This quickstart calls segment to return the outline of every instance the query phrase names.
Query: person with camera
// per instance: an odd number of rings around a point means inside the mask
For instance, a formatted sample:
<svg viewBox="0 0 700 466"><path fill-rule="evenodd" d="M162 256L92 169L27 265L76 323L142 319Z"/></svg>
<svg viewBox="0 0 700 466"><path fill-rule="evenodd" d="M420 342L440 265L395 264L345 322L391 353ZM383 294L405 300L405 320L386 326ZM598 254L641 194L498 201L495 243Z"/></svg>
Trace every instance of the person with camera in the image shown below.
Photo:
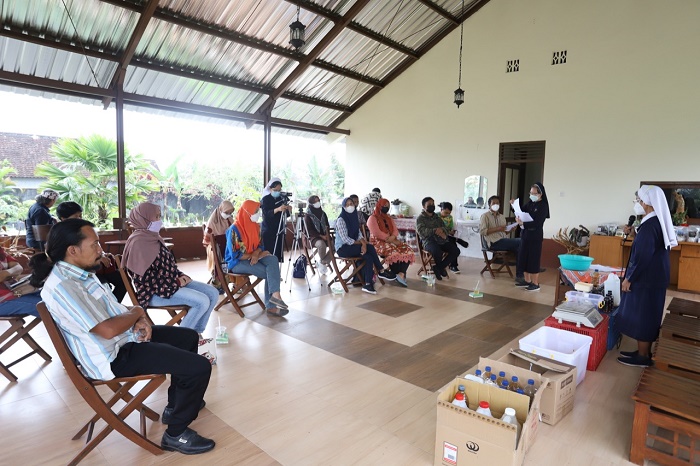
<svg viewBox="0 0 700 466"><path fill-rule="evenodd" d="M288 197L293 194L282 192L282 184L280 178L274 177L268 183L262 192L263 196L260 203L262 210L262 214L263 218L260 232L265 250L271 252L277 257L279 262L283 262L284 245L284 241L286 230L286 223L287 215L293 210Z"/></svg>

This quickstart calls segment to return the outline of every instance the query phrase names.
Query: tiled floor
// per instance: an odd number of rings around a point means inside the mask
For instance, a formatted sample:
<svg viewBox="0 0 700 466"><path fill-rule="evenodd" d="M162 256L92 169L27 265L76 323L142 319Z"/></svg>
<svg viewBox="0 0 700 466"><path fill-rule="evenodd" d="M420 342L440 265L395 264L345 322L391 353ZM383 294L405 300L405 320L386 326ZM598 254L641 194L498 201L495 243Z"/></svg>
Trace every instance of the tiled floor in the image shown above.
<svg viewBox="0 0 700 466"><path fill-rule="evenodd" d="M472 367L480 356L501 355L552 312L555 270L542 274L542 291L533 294L514 287L511 279L480 277L481 260L461 258L462 273L429 288L410 268L408 290L393 284L379 285L376 297L354 289L344 296L332 295L318 277L310 277L311 292L302 280L282 284L282 294L292 310L286 319L270 317L252 306L245 309L248 318L241 319L229 305L213 315L206 333L212 334L219 319L228 329L231 344L218 347L218 360L206 397L207 405L192 427L217 441L217 449L205 455L190 457L172 453L154 457L113 433L81 464L139 464L428 465L433 463L437 389ZM5 448L0 451L0 464L66 464L82 447L82 442L69 439L89 416L89 409L71 385L58 361L46 363L36 356L12 368L21 380L13 385L0 379L0 417ZM596 372L589 372L577 390L575 410L555 427L540 424L536 443L526 457L526 465L627 465L633 409L630 397L641 371L615 363L616 353L610 351ZM180 266L196 279L207 279L203 262L185 262ZM166 383L153 395L149 404L159 412L165 405ZM33 333L42 346L53 354L51 343L40 325ZM158 442L165 427L158 423L149 425L149 437ZM479 278L485 297L475 300L467 296ZM697 295L669 292L668 301L674 295L700 301Z"/></svg>

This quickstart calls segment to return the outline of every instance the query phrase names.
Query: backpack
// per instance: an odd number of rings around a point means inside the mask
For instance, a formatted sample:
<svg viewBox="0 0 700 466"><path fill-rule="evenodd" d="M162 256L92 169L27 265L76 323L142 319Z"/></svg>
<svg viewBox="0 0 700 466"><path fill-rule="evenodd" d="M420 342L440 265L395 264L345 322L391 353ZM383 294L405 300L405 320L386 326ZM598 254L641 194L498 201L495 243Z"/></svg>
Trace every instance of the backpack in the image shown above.
<svg viewBox="0 0 700 466"><path fill-rule="evenodd" d="M307 260L306 256L302 254L295 261L293 267L293 274L292 274L294 278L305 278L306 274Z"/></svg>

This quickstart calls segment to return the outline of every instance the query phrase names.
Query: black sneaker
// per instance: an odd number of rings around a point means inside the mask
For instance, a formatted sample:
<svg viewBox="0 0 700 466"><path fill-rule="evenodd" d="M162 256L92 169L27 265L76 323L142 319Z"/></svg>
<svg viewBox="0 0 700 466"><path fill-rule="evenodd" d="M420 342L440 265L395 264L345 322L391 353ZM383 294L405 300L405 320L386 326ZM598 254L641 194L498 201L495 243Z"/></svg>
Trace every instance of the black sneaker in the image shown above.
<svg viewBox="0 0 700 466"><path fill-rule="evenodd" d="M638 354L631 357L626 357L622 356L617 358L618 362L624 365L635 367L650 367L654 364L650 357L645 357Z"/></svg>
<svg viewBox="0 0 700 466"><path fill-rule="evenodd" d="M620 351L619 353L621 356L629 358L630 357L634 357L638 355L638 350L634 350L636 351Z"/></svg>
<svg viewBox="0 0 700 466"><path fill-rule="evenodd" d="M367 293L369 294L376 295L377 293L373 285L374 284L369 283L371 284L367 284L362 287L362 291Z"/></svg>
<svg viewBox="0 0 700 466"><path fill-rule="evenodd" d="M211 450L215 447L215 442L210 439L202 437L193 430L187 427L183 433L176 437L168 435L167 431L164 433L161 442L161 447L167 451L177 451L184 454L191 455L199 454L207 452Z"/></svg>
<svg viewBox="0 0 700 466"><path fill-rule="evenodd" d="M161 417L161 422L164 424L170 424L171 421L174 408L168 407L166 406ZM204 408L206 405L206 403L203 399L200 405L200 410Z"/></svg>
<svg viewBox="0 0 700 466"><path fill-rule="evenodd" d="M460 274L460 271L458 267L456 266L451 266L449 267L450 271L451 271L456 274Z"/></svg>
<svg viewBox="0 0 700 466"><path fill-rule="evenodd" d="M435 270L433 271L435 276L436 280L441 281L442 281L444 271L441 271Z"/></svg>
<svg viewBox="0 0 700 466"><path fill-rule="evenodd" d="M445 269L441 269L440 271L440 275L445 278L449 278L448 275L447 271Z"/></svg>
<svg viewBox="0 0 700 466"><path fill-rule="evenodd" d="M384 270L379 273L379 277L383 279L388 281L392 281L396 279L396 275L392 272L387 270Z"/></svg>
<svg viewBox="0 0 700 466"><path fill-rule="evenodd" d="M527 282L524 278L520 277L517 277L515 280L515 286L518 287L527 287L532 283Z"/></svg>
<svg viewBox="0 0 700 466"><path fill-rule="evenodd" d="M529 292L538 291L540 291L540 286L533 283L530 283L525 290Z"/></svg>

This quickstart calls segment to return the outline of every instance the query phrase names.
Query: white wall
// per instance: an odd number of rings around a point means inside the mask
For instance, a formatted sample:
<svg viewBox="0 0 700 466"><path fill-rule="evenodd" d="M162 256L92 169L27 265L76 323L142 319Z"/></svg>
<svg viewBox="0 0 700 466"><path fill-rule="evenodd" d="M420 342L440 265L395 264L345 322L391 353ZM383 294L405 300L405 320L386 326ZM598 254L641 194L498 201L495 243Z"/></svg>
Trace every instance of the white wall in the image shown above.
<svg viewBox="0 0 700 466"><path fill-rule="evenodd" d="M609 221L625 223L632 210L633 195L641 180L668 181L700 181L700 120L700 3L696 0L492 0L465 23L462 88L466 89L465 104L459 109L451 102L458 77L459 30L455 31L342 124L352 132L347 141L346 190L362 196L378 185L389 199L400 198L411 204L413 213L420 211L420 199L427 195L449 201L461 198L465 176L476 174L488 176L490 194L496 193L499 142L546 140L546 150L543 182L549 195L552 217L545 225L545 235L551 235L561 227L583 224L590 227ZM551 66L552 51L568 50L567 64ZM506 61L520 59L520 72L505 74Z"/></svg>

